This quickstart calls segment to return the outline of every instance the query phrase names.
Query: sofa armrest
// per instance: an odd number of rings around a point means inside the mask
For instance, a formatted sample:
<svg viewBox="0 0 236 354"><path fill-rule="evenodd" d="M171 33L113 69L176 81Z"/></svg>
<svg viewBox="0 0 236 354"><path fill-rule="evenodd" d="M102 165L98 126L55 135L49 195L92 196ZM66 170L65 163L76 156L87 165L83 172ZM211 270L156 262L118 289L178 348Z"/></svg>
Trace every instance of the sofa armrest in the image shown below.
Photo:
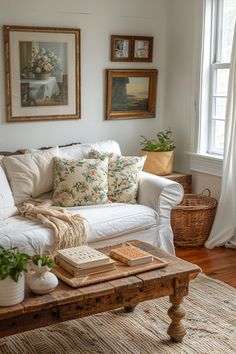
<svg viewBox="0 0 236 354"><path fill-rule="evenodd" d="M183 187L177 182L144 172L141 172L139 177L138 198L138 203L148 206L156 210L160 218L160 223L169 222L170 216L170 210L182 201L184 193Z"/></svg>
<svg viewBox="0 0 236 354"><path fill-rule="evenodd" d="M150 174L145 172L141 172L140 174L138 192L138 203L145 205L154 209L157 213L159 217L158 228L158 236L156 246L161 248L167 251L172 254L175 254L175 250L173 240L173 232L171 226L171 209L181 202L183 197L184 193L183 187L178 183L168 179Z"/></svg>

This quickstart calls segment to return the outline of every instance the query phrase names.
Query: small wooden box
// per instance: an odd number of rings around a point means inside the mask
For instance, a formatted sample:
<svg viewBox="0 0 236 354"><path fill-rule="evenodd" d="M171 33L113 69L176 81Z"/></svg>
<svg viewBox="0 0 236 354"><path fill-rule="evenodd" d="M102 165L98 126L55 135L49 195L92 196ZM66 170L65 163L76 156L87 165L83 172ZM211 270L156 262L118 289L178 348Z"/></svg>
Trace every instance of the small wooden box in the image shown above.
<svg viewBox="0 0 236 354"><path fill-rule="evenodd" d="M165 178L170 179L179 183L183 186L185 195L186 194L188 194L192 193L192 175L190 174L186 174L179 172L173 172L173 173L169 175L163 176Z"/></svg>

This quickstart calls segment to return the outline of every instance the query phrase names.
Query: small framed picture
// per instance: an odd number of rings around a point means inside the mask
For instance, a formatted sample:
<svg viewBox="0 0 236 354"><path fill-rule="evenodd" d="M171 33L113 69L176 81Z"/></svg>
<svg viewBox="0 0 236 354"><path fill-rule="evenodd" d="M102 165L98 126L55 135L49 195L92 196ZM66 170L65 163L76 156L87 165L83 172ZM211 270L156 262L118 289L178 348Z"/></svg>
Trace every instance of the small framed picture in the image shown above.
<svg viewBox="0 0 236 354"><path fill-rule="evenodd" d="M153 44L153 37L146 37L138 36L134 36L133 43L133 61L146 62L152 62Z"/></svg>
<svg viewBox="0 0 236 354"><path fill-rule="evenodd" d="M119 69L114 70L109 68L107 71L107 89L106 112L106 119L110 120L125 119L150 118L155 118L156 106L157 82L158 72L156 69L123 70Z"/></svg>
<svg viewBox="0 0 236 354"><path fill-rule="evenodd" d="M112 35L111 38L111 61L132 61L132 36L126 36Z"/></svg>

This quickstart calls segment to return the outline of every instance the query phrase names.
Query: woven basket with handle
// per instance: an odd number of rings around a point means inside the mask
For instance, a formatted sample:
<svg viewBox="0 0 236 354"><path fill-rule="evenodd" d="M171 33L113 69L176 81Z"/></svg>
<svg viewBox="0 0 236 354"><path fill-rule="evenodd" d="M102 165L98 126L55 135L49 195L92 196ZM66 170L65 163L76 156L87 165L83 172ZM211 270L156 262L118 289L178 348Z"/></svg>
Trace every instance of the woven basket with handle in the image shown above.
<svg viewBox="0 0 236 354"><path fill-rule="evenodd" d="M174 243L176 247L189 248L194 247L203 246L208 237L210 233L215 216L217 205L217 199L210 197L210 189L206 189L200 194L185 194L183 201L176 207L172 209L171 216L171 223L174 235ZM209 195L207 196L203 194L206 191Z"/></svg>

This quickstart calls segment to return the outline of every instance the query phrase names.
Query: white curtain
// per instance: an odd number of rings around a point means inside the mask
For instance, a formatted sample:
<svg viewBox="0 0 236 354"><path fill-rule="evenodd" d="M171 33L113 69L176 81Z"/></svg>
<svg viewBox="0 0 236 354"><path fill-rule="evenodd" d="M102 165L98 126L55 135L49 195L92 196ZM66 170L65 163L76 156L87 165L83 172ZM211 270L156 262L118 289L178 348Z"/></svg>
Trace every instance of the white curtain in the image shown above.
<svg viewBox="0 0 236 354"><path fill-rule="evenodd" d="M224 155L222 181L222 188L215 220L209 237L205 245L208 248L213 248L217 246L225 245L227 247L236 247L236 24L235 26L230 67L228 91L228 96L226 112L225 132Z"/></svg>

